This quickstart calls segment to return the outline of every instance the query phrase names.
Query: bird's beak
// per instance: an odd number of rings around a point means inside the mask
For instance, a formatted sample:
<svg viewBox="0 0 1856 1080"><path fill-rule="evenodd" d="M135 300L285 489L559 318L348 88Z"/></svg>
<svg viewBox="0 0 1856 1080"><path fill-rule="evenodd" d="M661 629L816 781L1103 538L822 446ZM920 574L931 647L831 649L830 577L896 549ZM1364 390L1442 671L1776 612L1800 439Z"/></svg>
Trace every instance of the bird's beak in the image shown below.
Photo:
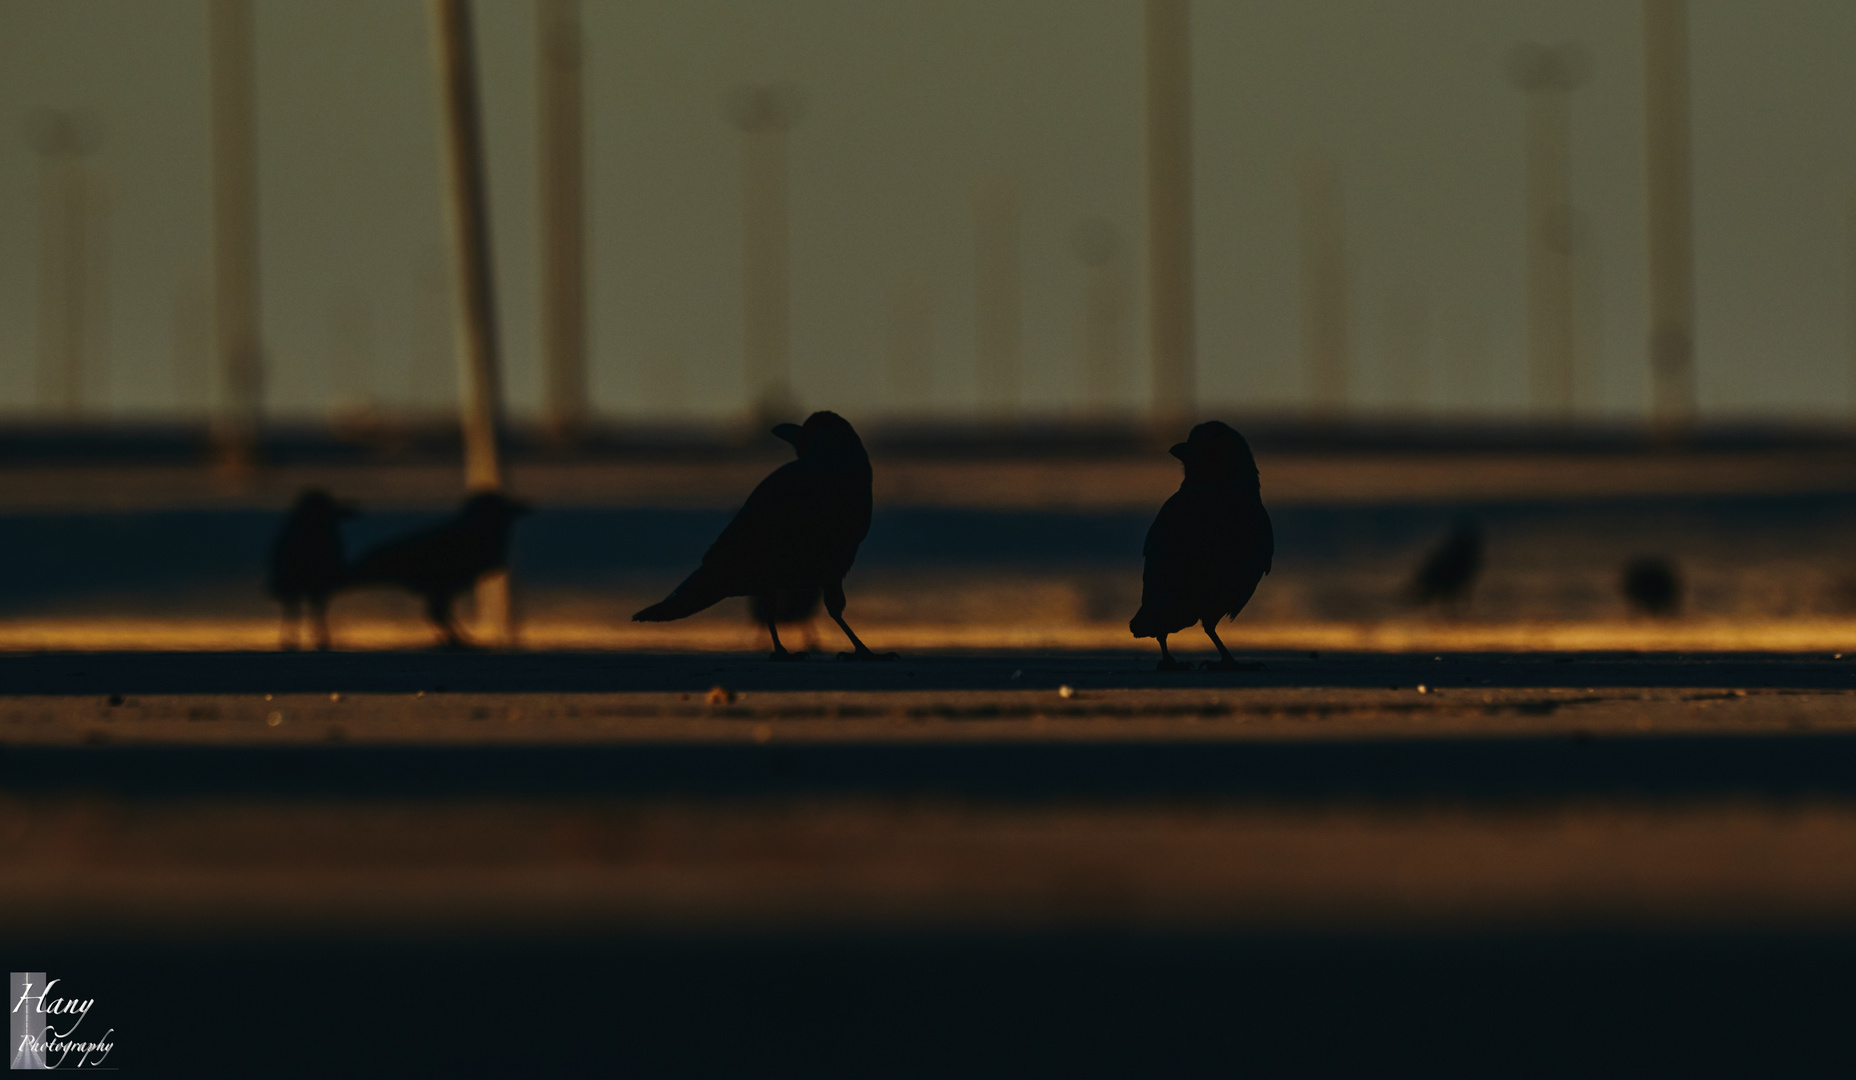
<svg viewBox="0 0 1856 1080"><path fill-rule="evenodd" d="M775 426L771 431L774 436L793 445L797 450L798 442L803 430L799 424L784 423Z"/></svg>
<svg viewBox="0 0 1856 1080"><path fill-rule="evenodd" d="M1189 443L1182 442L1171 447L1169 453L1182 461L1186 460L1189 449Z"/></svg>

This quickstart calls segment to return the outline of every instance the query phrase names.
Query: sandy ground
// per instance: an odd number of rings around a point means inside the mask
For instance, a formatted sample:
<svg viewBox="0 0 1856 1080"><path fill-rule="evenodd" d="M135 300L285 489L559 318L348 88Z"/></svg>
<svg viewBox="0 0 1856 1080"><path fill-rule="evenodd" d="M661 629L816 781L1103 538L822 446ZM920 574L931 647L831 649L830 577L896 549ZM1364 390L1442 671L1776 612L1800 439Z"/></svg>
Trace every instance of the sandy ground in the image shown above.
<svg viewBox="0 0 1856 1080"><path fill-rule="evenodd" d="M548 926L561 932L1138 928L1207 931L1621 927L1851 929L1856 907L1856 666L1822 655L1268 654L1260 670L1169 675L1119 653L934 654L886 665L778 664L748 654L239 654L124 652L0 656L0 866L0 920L55 938L164 934L473 933Z"/></svg>

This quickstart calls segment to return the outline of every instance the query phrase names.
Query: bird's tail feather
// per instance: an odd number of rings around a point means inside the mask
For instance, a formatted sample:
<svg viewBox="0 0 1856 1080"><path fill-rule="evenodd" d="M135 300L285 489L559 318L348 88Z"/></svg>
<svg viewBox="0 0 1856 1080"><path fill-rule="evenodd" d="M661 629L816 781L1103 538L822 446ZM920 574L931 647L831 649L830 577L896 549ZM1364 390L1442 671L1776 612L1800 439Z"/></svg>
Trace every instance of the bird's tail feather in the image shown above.
<svg viewBox="0 0 1856 1080"><path fill-rule="evenodd" d="M674 590L666 599L634 614L633 621L650 622L672 621L689 616L707 608L724 598L724 594L710 583L703 579L702 572L698 571Z"/></svg>

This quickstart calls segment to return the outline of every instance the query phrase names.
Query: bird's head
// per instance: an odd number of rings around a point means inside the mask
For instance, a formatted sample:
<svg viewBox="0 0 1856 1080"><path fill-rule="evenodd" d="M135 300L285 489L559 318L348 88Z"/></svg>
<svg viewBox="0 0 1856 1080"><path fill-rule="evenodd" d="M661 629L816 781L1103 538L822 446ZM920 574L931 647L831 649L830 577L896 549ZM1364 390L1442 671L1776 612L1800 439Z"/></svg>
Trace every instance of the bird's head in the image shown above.
<svg viewBox="0 0 1856 1080"><path fill-rule="evenodd" d="M295 502L293 512L294 516L324 520L341 520L357 516L359 510L351 503L338 500L324 489L316 487L302 489Z"/></svg>
<svg viewBox="0 0 1856 1080"><path fill-rule="evenodd" d="M1219 421L1209 421L1195 426L1186 441L1173 446L1169 452L1183 462L1187 479L1235 481L1255 485L1259 482L1256 464L1246 440L1234 429Z"/></svg>
<svg viewBox="0 0 1856 1080"><path fill-rule="evenodd" d="M492 521L499 523L511 522L517 518L533 512L532 507L524 502L512 499L500 492L484 491L468 496L460 515L467 519Z"/></svg>
<svg viewBox="0 0 1856 1080"><path fill-rule="evenodd" d="M793 445L800 459L869 468L868 455L860 439L850 423L837 414L829 411L820 411L812 414L803 425L781 424L771 430L775 436Z"/></svg>

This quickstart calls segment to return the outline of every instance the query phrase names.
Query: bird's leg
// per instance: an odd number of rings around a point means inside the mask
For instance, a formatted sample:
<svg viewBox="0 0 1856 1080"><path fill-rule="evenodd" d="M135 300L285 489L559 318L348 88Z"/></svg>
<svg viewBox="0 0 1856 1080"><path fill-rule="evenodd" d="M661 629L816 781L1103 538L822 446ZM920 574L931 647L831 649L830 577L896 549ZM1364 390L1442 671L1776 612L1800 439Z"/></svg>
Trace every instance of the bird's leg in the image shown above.
<svg viewBox="0 0 1856 1080"><path fill-rule="evenodd" d="M299 603L295 598L283 600L283 618L280 628L280 649L284 651L294 651L298 645Z"/></svg>
<svg viewBox="0 0 1856 1080"><path fill-rule="evenodd" d="M328 597L324 596L314 596L309 601L309 610L316 636L316 647L318 651L330 651L331 641L327 616Z"/></svg>
<svg viewBox="0 0 1856 1080"><path fill-rule="evenodd" d="M775 651L768 658L773 661L791 661L802 660L807 657L807 652L794 652L786 650L780 641L774 621L768 619L767 624Z"/></svg>
<svg viewBox="0 0 1856 1080"><path fill-rule="evenodd" d="M1167 634L1158 634L1156 637L1162 653L1162 657L1156 667L1156 671L1191 671L1191 663L1176 660L1171 657L1167 644Z"/></svg>
<svg viewBox="0 0 1856 1080"><path fill-rule="evenodd" d="M1205 632L1219 651L1221 658L1218 662L1206 661L1202 666L1203 670L1245 671L1260 670L1264 667L1259 663L1241 663L1235 660L1216 633L1215 626L1216 619L1208 619L1203 621L1202 625Z"/></svg>
<svg viewBox="0 0 1856 1080"><path fill-rule="evenodd" d="M441 635L440 647L449 650L466 650L474 647L463 634L456 622L452 610L452 598L448 595L427 596L427 616Z"/></svg>
<svg viewBox="0 0 1856 1080"><path fill-rule="evenodd" d="M872 651L857 637L843 617L846 601L841 582L822 587L822 596L827 612L843 631L852 644L855 651L851 653L839 653L839 661L892 661L900 658L893 652L879 654Z"/></svg>

